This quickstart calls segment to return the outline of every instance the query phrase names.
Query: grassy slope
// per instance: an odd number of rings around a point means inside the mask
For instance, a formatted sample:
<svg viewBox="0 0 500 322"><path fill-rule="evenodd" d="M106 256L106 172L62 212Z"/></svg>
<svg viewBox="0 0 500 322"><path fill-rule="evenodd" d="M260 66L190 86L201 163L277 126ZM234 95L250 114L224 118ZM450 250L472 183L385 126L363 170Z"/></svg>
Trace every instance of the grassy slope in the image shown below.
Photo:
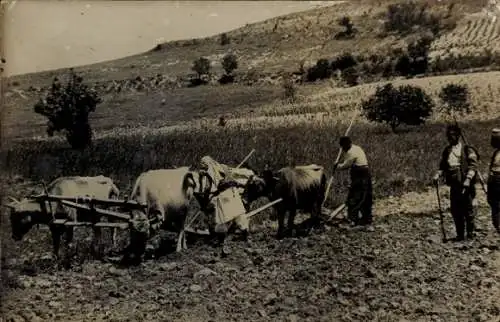
<svg viewBox="0 0 500 322"><path fill-rule="evenodd" d="M175 78L189 74L192 61L200 56L207 56L213 61L215 74L221 74L219 59L225 53L233 50L239 57L239 73L246 73L250 67L260 74L275 74L284 71L296 71L301 60L310 64L323 57L330 58L344 51L381 53L405 42L392 36L382 38L376 37L381 26L381 19L387 4L394 1L378 1L358 0L323 8L289 15L250 25L228 32L232 44L225 46L220 45L218 36L200 39L166 43L161 51L149 52L120 59L76 68L88 82L107 82L123 79L132 79L138 76L144 77L160 74ZM282 95L280 84L268 85L259 86L225 86L222 92L220 86L158 90L147 92L130 91L103 95L105 101L91 117L96 130L128 125L142 125L153 126L170 124L187 119L235 114L247 111L258 111L258 107L264 103L271 103ZM60 70L13 77L7 80L9 84L17 83L20 85L8 87L2 121L4 138L44 135L45 119L31 111L39 95L25 90L30 86L38 87L48 85L53 77L65 70ZM349 14L360 33L354 40L333 41L333 35L343 29L336 24L337 18ZM455 6L455 12L461 13L478 11L482 3L463 1ZM317 85L302 87L303 95L316 94Z"/></svg>

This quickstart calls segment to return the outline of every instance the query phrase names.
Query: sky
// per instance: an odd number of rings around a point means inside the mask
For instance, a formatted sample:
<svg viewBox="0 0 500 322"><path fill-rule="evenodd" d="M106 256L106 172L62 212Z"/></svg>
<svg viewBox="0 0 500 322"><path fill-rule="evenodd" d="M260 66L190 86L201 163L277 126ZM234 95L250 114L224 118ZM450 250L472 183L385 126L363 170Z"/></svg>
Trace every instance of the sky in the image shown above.
<svg viewBox="0 0 500 322"><path fill-rule="evenodd" d="M84 1L22 0L16 1L8 0L4 23L4 56L7 62L5 68L6 76L81 65L118 58L146 51L154 47L158 43L166 41L209 36L240 27L247 24L290 13L309 9L330 4L330 1L96 1Z"/></svg>

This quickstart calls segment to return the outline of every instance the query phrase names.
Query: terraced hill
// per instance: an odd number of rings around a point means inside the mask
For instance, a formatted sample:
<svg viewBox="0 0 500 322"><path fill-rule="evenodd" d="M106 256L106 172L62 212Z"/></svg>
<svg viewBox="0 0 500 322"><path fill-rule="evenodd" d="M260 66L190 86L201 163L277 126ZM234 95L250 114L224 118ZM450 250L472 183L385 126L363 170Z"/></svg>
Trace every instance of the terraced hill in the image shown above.
<svg viewBox="0 0 500 322"><path fill-rule="evenodd" d="M500 51L500 19L496 16L482 12L469 15L460 21L456 29L446 34L433 43L433 57L438 55L445 56L450 53L461 54L476 54L483 53L487 50L494 52Z"/></svg>

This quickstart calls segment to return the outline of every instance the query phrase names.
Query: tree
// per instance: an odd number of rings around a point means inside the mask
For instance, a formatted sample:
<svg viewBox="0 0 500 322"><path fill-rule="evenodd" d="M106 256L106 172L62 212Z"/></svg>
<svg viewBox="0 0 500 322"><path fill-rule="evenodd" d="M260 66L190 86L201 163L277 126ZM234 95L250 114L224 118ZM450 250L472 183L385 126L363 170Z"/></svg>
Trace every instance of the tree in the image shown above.
<svg viewBox="0 0 500 322"><path fill-rule="evenodd" d="M223 46L228 45L230 43L230 39L226 33L222 33L220 37L220 44Z"/></svg>
<svg viewBox="0 0 500 322"><path fill-rule="evenodd" d="M223 85L226 84L233 83L234 81L234 75L231 75L233 71L238 68L238 66L237 57L233 54L229 53L231 54L226 54L223 58L221 64L225 72L221 77L218 82Z"/></svg>
<svg viewBox="0 0 500 322"><path fill-rule="evenodd" d="M89 89L87 85L83 84L83 78L79 76L70 68L69 79L65 86L60 82L58 78L54 78L50 90L44 99L40 99L34 106L34 111L48 118L48 123L47 134L52 137L55 132L63 132L72 148L81 150L92 144L92 133L88 118L90 113L95 111L96 106L103 101L94 90Z"/></svg>
<svg viewBox="0 0 500 322"><path fill-rule="evenodd" d="M192 70L197 73L199 78L200 78L204 75L207 75L210 71L211 66L210 62L207 58L203 57L201 57L199 58L193 62Z"/></svg>
<svg viewBox="0 0 500 322"><path fill-rule="evenodd" d="M352 54L348 52L344 52L344 53L331 62L331 63L330 67L332 71L334 71L338 70L343 71L351 67L355 67L358 63L355 58Z"/></svg>
<svg viewBox="0 0 500 322"><path fill-rule="evenodd" d="M344 70L343 70L341 74L343 79L348 86L355 86L359 84L358 80L359 76L359 73L357 69L353 66L352 66L348 68Z"/></svg>
<svg viewBox="0 0 500 322"><path fill-rule="evenodd" d="M442 110L450 116L456 113L459 114L468 114L472 112L471 108L470 95L467 85L463 85L450 83L443 87L440 92L439 97L442 103Z"/></svg>
<svg viewBox="0 0 500 322"><path fill-rule="evenodd" d="M308 69L307 76L307 80L311 82L316 80L319 79L325 79L331 77L332 71L330 68L330 64L328 60L324 58L320 58L316 63L316 65Z"/></svg>
<svg viewBox="0 0 500 322"><path fill-rule="evenodd" d="M223 58L221 63L224 70L227 75L231 75L231 74L234 70L238 68L237 56L231 53L230 54L226 54Z"/></svg>
<svg viewBox="0 0 500 322"><path fill-rule="evenodd" d="M371 121L388 124L394 133L400 124L415 125L419 125L424 124L426 120L432 113L434 107L434 103L429 95L419 87L408 85L403 85L396 88L390 83L382 87L377 87L376 93L367 100L362 102L362 107L364 115Z"/></svg>
<svg viewBox="0 0 500 322"><path fill-rule="evenodd" d="M340 32L339 32L335 35L335 39L352 38L356 32L357 30L355 29L353 24L348 16L343 16L345 17L340 18L338 22L339 25L345 28L346 29Z"/></svg>
<svg viewBox="0 0 500 322"><path fill-rule="evenodd" d="M399 75L404 76L422 74L427 72L429 68L429 53L431 44L433 40L432 36L428 35L424 35L417 40L412 42L407 45L406 53L396 54L398 56L395 68L395 70Z"/></svg>
<svg viewBox="0 0 500 322"><path fill-rule="evenodd" d="M411 74L415 75L420 74L427 72L428 66L429 56L429 52L433 39L430 35L425 35L420 38L416 41L409 44L407 49L408 51L408 55L411 60Z"/></svg>
<svg viewBox="0 0 500 322"><path fill-rule="evenodd" d="M402 55L398 57L395 65L394 69L398 74L402 76L406 76L410 74L412 66L412 62L408 54L402 54Z"/></svg>

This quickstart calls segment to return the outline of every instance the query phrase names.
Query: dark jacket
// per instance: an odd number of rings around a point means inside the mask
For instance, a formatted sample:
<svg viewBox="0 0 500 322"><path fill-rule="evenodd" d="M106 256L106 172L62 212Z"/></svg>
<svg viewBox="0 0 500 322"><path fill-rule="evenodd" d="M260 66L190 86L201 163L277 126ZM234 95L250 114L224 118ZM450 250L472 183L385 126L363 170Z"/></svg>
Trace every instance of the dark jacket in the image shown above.
<svg viewBox="0 0 500 322"><path fill-rule="evenodd" d="M470 146L462 144L462 149L460 165L461 178L462 182L465 180L467 173L471 170L475 171L474 177L471 180L471 185L475 184L477 177L477 170L479 155L476 149ZM443 171L445 178L446 183L449 184L449 171L448 158L453 146L449 145L443 150L440 162L439 169Z"/></svg>

